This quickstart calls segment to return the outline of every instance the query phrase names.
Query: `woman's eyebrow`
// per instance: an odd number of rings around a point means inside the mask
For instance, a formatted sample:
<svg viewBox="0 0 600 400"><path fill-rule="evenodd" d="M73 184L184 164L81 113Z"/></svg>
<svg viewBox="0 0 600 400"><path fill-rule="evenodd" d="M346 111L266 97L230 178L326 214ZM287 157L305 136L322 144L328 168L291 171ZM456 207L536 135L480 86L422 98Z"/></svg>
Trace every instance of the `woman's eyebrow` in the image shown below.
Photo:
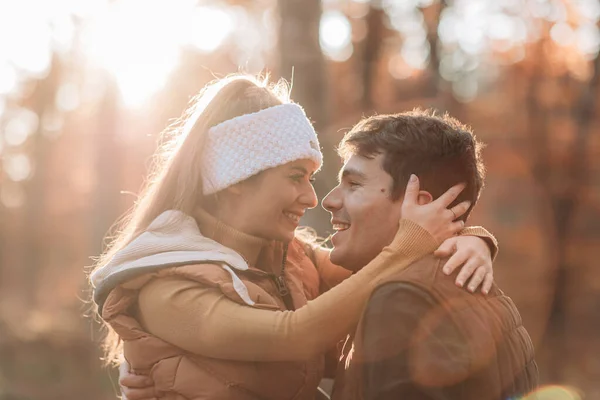
<svg viewBox="0 0 600 400"><path fill-rule="evenodd" d="M308 172L306 168L299 166L293 166L289 169L294 170L304 173L302 174L308 174Z"/></svg>

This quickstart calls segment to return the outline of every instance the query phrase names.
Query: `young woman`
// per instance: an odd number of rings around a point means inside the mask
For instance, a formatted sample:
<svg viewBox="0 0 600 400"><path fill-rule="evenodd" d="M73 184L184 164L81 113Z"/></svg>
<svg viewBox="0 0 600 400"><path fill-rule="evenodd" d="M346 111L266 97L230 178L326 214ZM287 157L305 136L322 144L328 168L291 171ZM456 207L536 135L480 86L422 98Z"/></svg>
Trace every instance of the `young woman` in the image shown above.
<svg viewBox="0 0 600 400"><path fill-rule="evenodd" d="M250 77L232 76L205 87L176 136L166 146L156 170L117 239L102 258L91 276L99 312L124 345L119 350L115 338L106 340L111 362L122 352L132 373L150 376L155 397L167 399L313 399L323 372L323 355L355 325L367 300L378 283L433 250L444 240L461 233L454 241L460 250L452 262L455 266L469 260L491 273L490 250L485 242L468 234L490 238L496 251L492 236L480 227L465 231L461 222L451 221L465 212L469 204L454 205L450 214L446 208L461 191L455 187L434 202L424 206L416 205L417 183L409 184L396 237L375 259L354 275L329 262L327 251L306 242L296 231L301 215L318 204L311 182L322 161L316 134L300 106L291 103L281 86L270 87ZM482 274L473 274L476 287L484 280ZM471 276L473 268L463 272Z"/></svg>

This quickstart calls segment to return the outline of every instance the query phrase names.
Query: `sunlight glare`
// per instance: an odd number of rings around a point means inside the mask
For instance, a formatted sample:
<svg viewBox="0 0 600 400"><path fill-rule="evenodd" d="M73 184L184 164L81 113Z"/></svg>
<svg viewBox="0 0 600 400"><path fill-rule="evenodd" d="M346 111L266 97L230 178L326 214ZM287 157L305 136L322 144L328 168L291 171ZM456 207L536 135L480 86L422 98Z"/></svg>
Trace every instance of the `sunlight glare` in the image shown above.
<svg viewBox="0 0 600 400"><path fill-rule="evenodd" d="M596 25L592 23L587 23L580 26L575 33L576 37L576 41L578 49L589 59L594 58L600 49L600 31Z"/></svg>
<svg viewBox="0 0 600 400"><path fill-rule="evenodd" d="M511 40L514 34L516 29L514 19L503 13L499 13L492 16L490 20L490 24L488 34L490 38L497 40Z"/></svg>
<svg viewBox="0 0 600 400"><path fill-rule="evenodd" d="M159 2L150 2L139 0L124 0L108 5L90 27L84 39L90 58L96 63L113 73L118 84L124 101L128 106L139 106L150 96L162 88L171 73L179 62L181 38L184 34L184 25L182 21L190 10L191 3L187 1Z"/></svg>
<svg viewBox="0 0 600 400"><path fill-rule="evenodd" d="M79 89L76 84L72 83L65 83L60 86L57 92L56 97L56 104L58 108L62 111L71 111L77 108L80 102L79 95Z"/></svg>
<svg viewBox="0 0 600 400"><path fill-rule="evenodd" d="M352 27L347 17L342 13L338 11L328 11L323 13L320 23L320 44L325 54L335 61L344 61L350 57L352 53L352 45L351 41Z"/></svg>
<svg viewBox="0 0 600 400"><path fill-rule="evenodd" d="M532 393L522 398L522 400L581 400L582 398L577 389L568 386L550 385L549 386L541 387Z"/></svg>
<svg viewBox="0 0 600 400"><path fill-rule="evenodd" d="M190 29L189 36L191 44L201 51L207 53L214 51L221 45L234 29L234 22L231 15L223 9L202 6L197 8L191 13L189 24Z"/></svg>
<svg viewBox="0 0 600 400"><path fill-rule="evenodd" d="M578 7L581 16L583 16L594 22L598 21L600 18L600 3L596 0L581 0L576 2L575 6Z"/></svg>
<svg viewBox="0 0 600 400"><path fill-rule="evenodd" d="M4 63L0 61L0 94L8 94L12 92L16 87L18 83L18 78L16 72L13 67L8 64L9 63Z"/></svg>
<svg viewBox="0 0 600 400"><path fill-rule="evenodd" d="M426 68L428 63L430 52L430 46L425 37L415 36L414 37L410 37L405 40L402 47L401 54L408 65L415 69L422 70Z"/></svg>
<svg viewBox="0 0 600 400"><path fill-rule="evenodd" d="M31 162L29 158L26 154L16 154L14 155L7 155L4 159L3 165L7 175L12 181L17 182L22 181L26 179L30 176L32 171L32 167Z"/></svg>
<svg viewBox="0 0 600 400"><path fill-rule="evenodd" d="M568 46L573 42L574 38L574 33L572 27L568 23L564 22L559 22L552 27L550 31L550 35L553 40L558 44L562 46Z"/></svg>
<svg viewBox="0 0 600 400"><path fill-rule="evenodd" d="M467 103L475 99L477 95L478 91L478 83L476 79L472 77L465 77L460 79L456 80L452 83L452 90L455 97L459 102Z"/></svg>
<svg viewBox="0 0 600 400"><path fill-rule="evenodd" d="M4 132L6 144L12 146L19 146L25 142L30 135L34 134L38 127L39 123L39 119L36 113L27 109L19 109L12 117L5 126Z"/></svg>
<svg viewBox="0 0 600 400"><path fill-rule="evenodd" d="M45 75L50 65L51 55L51 41L50 28L46 20L45 10L40 9L44 2L37 0L23 0L12 2L0 1L0 57L8 60L18 68L35 76L41 76Z"/></svg>
<svg viewBox="0 0 600 400"><path fill-rule="evenodd" d="M4 96L0 96L0 118L2 118L7 106L6 102L6 98ZM2 137L0 134L0 139L1 141Z"/></svg>

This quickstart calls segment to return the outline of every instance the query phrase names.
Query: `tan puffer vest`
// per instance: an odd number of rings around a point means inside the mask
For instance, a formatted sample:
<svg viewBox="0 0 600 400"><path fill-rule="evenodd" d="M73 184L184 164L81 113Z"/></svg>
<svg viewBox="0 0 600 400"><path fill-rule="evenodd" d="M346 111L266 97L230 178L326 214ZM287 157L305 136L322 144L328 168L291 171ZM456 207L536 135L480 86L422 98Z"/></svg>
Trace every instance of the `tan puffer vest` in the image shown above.
<svg viewBox="0 0 600 400"><path fill-rule="evenodd" d="M198 400L202 399L221 400L312 400L323 373L323 357L306 362L242 362L213 359L189 353L153 336L144 330L136 317L136 302L140 289L151 280L174 275L180 276L220 290L233 301L245 304L233 287L231 275L220 266L209 264L198 264L167 268L137 277L118 286L110 292L102 309L102 317L111 325L124 341L124 354L132 370L138 373L149 374L155 382L155 388L161 399L176 400ZM307 255L304 245L295 239L289 246L284 277L289 288L294 308L299 308L319 294L319 277L315 266ZM254 307L272 310L285 310L286 306L278 291L274 280L261 270L251 268L236 273L246 286L251 299L256 303Z"/></svg>

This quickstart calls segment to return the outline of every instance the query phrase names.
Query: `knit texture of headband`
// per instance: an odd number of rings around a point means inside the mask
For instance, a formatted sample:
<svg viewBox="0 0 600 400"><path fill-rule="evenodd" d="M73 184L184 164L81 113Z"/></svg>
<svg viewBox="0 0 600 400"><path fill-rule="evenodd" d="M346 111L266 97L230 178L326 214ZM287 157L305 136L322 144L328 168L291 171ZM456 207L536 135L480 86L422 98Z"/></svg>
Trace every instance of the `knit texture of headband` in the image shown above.
<svg viewBox="0 0 600 400"><path fill-rule="evenodd" d="M264 170L302 159L313 159L320 167L322 163L322 155L316 133L300 105L289 103L268 108L255 113L243 115L223 122L209 129L205 145L202 164L203 192L206 195L212 194L244 180Z"/></svg>

